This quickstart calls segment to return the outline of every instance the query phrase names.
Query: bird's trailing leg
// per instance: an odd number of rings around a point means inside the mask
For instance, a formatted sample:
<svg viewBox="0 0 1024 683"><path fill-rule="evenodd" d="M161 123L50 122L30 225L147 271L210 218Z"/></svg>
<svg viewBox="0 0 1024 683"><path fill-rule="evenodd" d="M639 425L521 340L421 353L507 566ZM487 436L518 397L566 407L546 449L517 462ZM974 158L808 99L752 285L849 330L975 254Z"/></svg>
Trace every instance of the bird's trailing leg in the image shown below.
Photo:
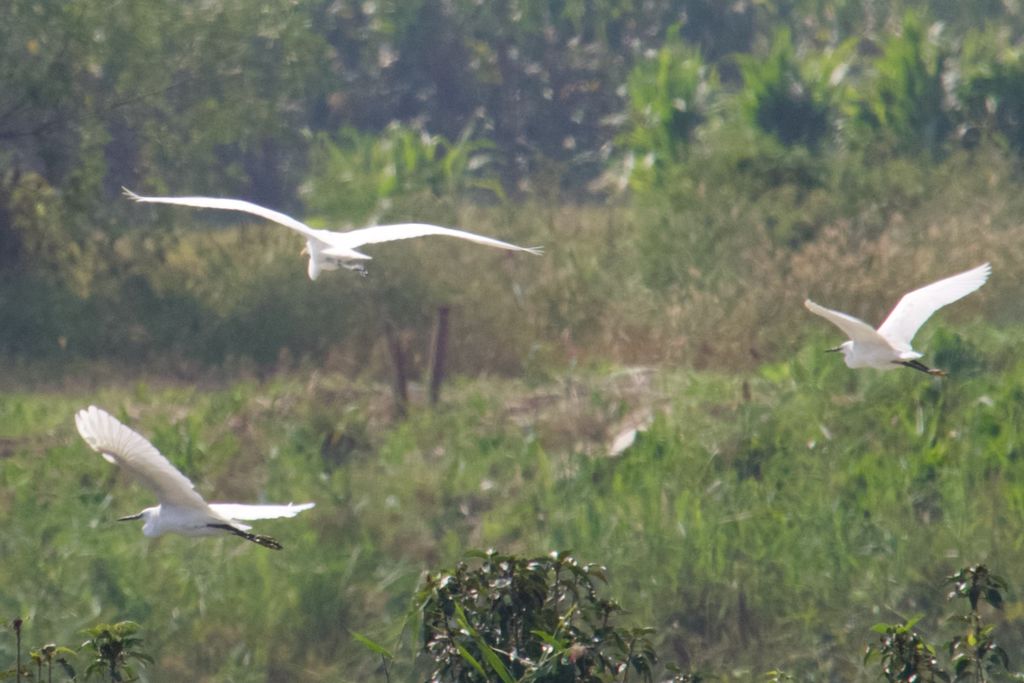
<svg viewBox="0 0 1024 683"><path fill-rule="evenodd" d="M227 524L208 524L207 526L213 528L221 529L267 548L281 550L283 547L279 542L270 537L247 532Z"/></svg>
<svg viewBox="0 0 1024 683"><path fill-rule="evenodd" d="M366 277L368 273L367 269L360 263L356 262L342 262L342 266L347 269L359 273L362 277Z"/></svg>
<svg viewBox="0 0 1024 683"><path fill-rule="evenodd" d="M925 373L937 377L943 377L948 376L946 372L938 369L930 368L916 360L912 360L908 361L898 361L898 363L905 366Z"/></svg>

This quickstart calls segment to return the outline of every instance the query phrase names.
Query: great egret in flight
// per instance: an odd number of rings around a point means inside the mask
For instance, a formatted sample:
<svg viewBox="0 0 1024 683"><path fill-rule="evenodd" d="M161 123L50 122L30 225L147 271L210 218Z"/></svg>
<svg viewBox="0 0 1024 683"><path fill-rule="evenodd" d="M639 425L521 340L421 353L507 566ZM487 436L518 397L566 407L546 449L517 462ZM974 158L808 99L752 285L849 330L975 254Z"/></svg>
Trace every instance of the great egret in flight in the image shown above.
<svg viewBox="0 0 1024 683"><path fill-rule="evenodd" d="M335 270L340 266L365 273L360 261L373 258L356 250L363 245L434 235L454 237L492 247L516 251L522 251L538 255L542 253L542 247L522 247L462 230L421 223L409 223L375 226L344 232L315 229L282 213L243 200L194 196L184 197L150 197L140 196L123 187L126 196L138 202L162 203L195 207L238 211L253 214L290 228L303 235L307 241L302 253L309 256L308 273L310 280L316 280L322 270Z"/></svg>
<svg viewBox="0 0 1024 683"><path fill-rule="evenodd" d="M280 543L270 537L249 533L251 527L238 521L290 517L313 507L314 503L279 505L254 505L227 503L207 503L194 489L192 482L179 471L146 439L97 407L91 406L78 412L75 418L77 429L84 440L106 460L121 467L157 495L160 504L119 520L144 519L143 532L148 538L175 532L187 536L203 536L231 533L270 549L282 549Z"/></svg>
<svg viewBox="0 0 1024 683"><path fill-rule="evenodd" d="M917 360L923 355L912 349L911 342L915 334L934 312L978 289L986 282L991 272L990 264L986 263L971 270L941 280L905 294L883 323L876 330L864 322L850 315L823 307L808 299L804 301L806 309L832 322L851 338L828 352L842 352L847 366L851 368L869 367L881 370L889 370L900 364L938 377L946 374L941 370L929 368Z"/></svg>

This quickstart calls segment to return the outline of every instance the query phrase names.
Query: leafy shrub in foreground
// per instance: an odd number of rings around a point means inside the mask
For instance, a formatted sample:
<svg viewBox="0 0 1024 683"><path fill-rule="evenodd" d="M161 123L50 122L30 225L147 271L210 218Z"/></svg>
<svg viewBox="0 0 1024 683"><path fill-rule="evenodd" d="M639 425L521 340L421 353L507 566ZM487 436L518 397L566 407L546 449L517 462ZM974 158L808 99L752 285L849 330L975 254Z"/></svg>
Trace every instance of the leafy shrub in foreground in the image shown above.
<svg viewBox="0 0 1024 683"><path fill-rule="evenodd" d="M138 677L132 665L132 661L146 664L153 663L153 658L142 649L142 638L136 635L140 628L138 624L130 621L122 621L114 624L101 623L83 631L89 638L79 647L82 652L90 651L92 658L84 672L83 680L90 680L95 677L108 680L113 683L136 681ZM78 675L67 659L76 655L76 650L50 643L29 651L29 657L36 668L35 676L28 668L23 667L21 660L21 648L23 619L12 620L11 625L16 637L16 666L12 669L0 672L0 680L14 679L19 682L23 679L44 681L43 667L46 666L46 680L52 683L54 662L62 669L67 680L78 681Z"/></svg>
<svg viewBox="0 0 1024 683"><path fill-rule="evenodd" d="M92 678L94 674L108 674L110 682L138 680L131 662L152 663L152 658L141 649L142 638L137 636L139 625L130 621L123 621L115 624L99 624L85 631L90 638L83 643L82 650L89 649L94 657L85 671L86 679Z"/></svg>
<svg viewBox="0 0 1024 683"><path fill-rule="evenodd" d="M651 629L625 629L613 625L612 618L622 608L613 601L597 597L598 582L606 582L605 569L596 565L582 565L567 551L530 559L490 551L473 555L479 562L459 562L453 571L429 575L416 603L422 606L424 652L433 660L429 680L465 683L482 681L580 682L595 683L614 680L632 668L644 681L651 681L656 658L650 639Z"/></svg>
<svg viewBox="0 0 1024 683"><path fill-rule="evenodd" d="M1003 593L1007 588L1005 580L991 573L984 564L961 569L947 578L945 583L952 586L947 598L966 598L970 606L969 613L953 615L950 620L966 624L966 632L952 637L945 645L951 671L944 668L938 654L939 650L913 629L921 617L915 617L902 624L878 624L873 629L881 635L880 644L868 647L865 662L878 655L885 680L895 682L935 682L968 681L986 682L1001 679L1001 672L1009 673L1009 658L1003 647L996 643L993 635L994 625L985 625L978 608L979 601L984 601L997 610L1003 607ZM1021 674L1009 674L1013 680L1021 680Z"/></svg>

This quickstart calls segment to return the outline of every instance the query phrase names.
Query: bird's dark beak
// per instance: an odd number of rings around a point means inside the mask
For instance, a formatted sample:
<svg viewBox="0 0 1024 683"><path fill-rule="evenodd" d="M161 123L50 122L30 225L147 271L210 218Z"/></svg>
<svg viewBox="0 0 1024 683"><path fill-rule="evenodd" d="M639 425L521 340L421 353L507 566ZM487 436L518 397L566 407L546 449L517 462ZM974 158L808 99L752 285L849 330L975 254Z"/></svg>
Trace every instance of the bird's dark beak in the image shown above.
<svg viewBox="0 0 1024 683"><path fill-rule="evenodd" d="M140 519L143 517L141 512L134 515L127 516L123 517L117 519L117 521L130 521Z"/></svg>
<svg viewBox="0 0 1024 683"><path fill-rule="evenodd" d="M826 353L839 352L842 350L842 347L836 347L834 348L826 349L825 351Z"/></svg>

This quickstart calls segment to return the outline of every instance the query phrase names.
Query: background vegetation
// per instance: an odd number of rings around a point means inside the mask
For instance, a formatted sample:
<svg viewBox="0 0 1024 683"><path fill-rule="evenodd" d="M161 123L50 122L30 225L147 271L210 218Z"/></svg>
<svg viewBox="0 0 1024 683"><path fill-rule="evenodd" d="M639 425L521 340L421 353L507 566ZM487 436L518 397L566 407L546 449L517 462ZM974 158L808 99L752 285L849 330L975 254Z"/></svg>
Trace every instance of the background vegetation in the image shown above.
<svg viewBox="0 0 1024 683"><path fill-rule="evenodd" d="M862 662L873 624L916 624L938 643L957 637L940 586L957 568L984 563L1009 582L1004 610L982 613L1017 670L1024 639L1015 588L1024 550L1018 425L1024 262L1022 8L1012 2L797 0L786 2L508 0L504 2L189 1L160 6L138 0L9 0L0 6L0 384L0 606L23 620L26 646L74 642L95 622L138 622L155 663L142 672L150 680L384 680L380 658L350 634L356 631L392 650L391 677L411 681L425 676L410 610L424 573L454 566L473 547L533 557L560 550L608 568L606 594L625 607L624 627L652 626L659 661L742 681L774 669L807 680L870 680L879 662ZM224 540L146 539L109 521L150 499L79 443L70 416L89 402L108 408L148 436L212 498L318 502L308 518L267 528L287 545L281 554ZM458 226L547 250L543 258L508 255L438 240L375 247L366 279L343 271L309 282L294 234L238 216L133 204L118 196L121 185L143 192L244 197L329 227L414 219ZM989 260L993 281L924 329L919 344L950 379L851 371L819 351L839 334L801 308L805 296L878 322L902 291ZM434 310L452 306L450 376L441 406L428 410L414 385L408 419L396 420L385 384L392 372L382 327L394 326L414 377L423 373ZM14 659L14 640L0 639L0 666ZM612 444L639 424L641 433L626 451Z"/></svg>

